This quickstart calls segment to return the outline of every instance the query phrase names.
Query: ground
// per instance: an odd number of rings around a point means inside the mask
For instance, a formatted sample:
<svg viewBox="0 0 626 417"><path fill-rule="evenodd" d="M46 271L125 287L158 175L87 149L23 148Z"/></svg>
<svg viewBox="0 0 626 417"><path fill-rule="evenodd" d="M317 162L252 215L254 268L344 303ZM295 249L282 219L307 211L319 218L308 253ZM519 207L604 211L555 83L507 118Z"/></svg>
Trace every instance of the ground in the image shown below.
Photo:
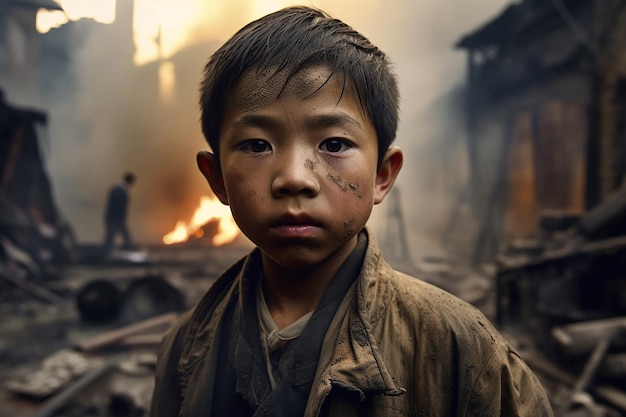
<svg viewBox="0 0 626 417"><path fill-rule="evenodd" d="M59 269L57 276L46 281L36 279L28 281L60 297L61 302L52 304L33 294L8 283L0 281L0 387L0 417L27 417L47 409L56 396L42 397L51 390L50 385L58 380L71 382L98 369L112 359L118 362L76 396L62 412L50 415L64 416L143 416L151 394L154 362L156 355L154 343L138 344L132 347L98 349L91 352L79 352L74 347L81 342L166 312L163 307L177 298L164 297L161 286L153 287L151 283L168 283L174 295L182 296L185 309L193 306L225 268L245 254L250 249L246 244L216 248L199 244L173 247L146 248L131 252L120 252L108 259L101 257L84 257L82 261ZM81 291L97 280L111 283L131 303L122 307L115 318L100 321L86 320L79 307L78 301ZM77 363L86 366L82 373L72 379L67 374L67 368L78 367ZM128 291L136 282L149 283L133 292ZM67 382L57 393L65 393L72 384ZM160 326L152 330L160 333L164 327Z"/></svg>

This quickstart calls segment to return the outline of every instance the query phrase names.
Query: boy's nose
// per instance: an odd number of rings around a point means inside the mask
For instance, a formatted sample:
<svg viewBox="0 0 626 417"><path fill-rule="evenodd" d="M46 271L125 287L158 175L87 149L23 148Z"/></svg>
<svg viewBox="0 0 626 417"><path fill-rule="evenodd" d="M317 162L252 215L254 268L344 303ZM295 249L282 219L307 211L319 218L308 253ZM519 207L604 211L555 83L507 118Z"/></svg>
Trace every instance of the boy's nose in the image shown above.
<svg viewBox="0 0 626 417"><path fill-rule="evenodd" d="M315 172L315 164L313 160L303 155L285 155L277 161L277 170L272 182L272 194L277 197L299 195L304 195L309 197L313 197L319 193L320 185Z"/></svg>

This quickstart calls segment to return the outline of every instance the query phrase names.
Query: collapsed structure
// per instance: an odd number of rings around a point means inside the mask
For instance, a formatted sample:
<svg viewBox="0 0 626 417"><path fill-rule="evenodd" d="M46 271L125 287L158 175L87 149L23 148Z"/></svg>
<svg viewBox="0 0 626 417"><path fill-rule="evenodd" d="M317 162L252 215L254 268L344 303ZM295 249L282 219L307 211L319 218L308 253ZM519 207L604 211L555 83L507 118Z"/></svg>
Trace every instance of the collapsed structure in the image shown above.
<svg viewBox="0 0 626 417"><path fill-rule="evenodd" d="M456 46L468 52L466 122L473 198L470 204L481 225L473 261L478 263L485 259L497 259L497 322L501 328L528 339L528 343L550 361L542 370L571 385L574 393L590 392L600 401L626 414L626 275L626 189L623 183L626 171L626 2L617 0L523 0L506 8L499 16L461 39ZM565 413L573 396L557 411Z"/></svg>
<svg viewBox="0 0 626 417"><path fill-rule="evenodd" d="M0 278L12 281L30 276L44 277L54 274L53 266L59 262L67 261L71 257L75 244L72 228L59 211L55 202L52 188L41 153L40 131L47 124L47 115L41 111L14 107L8 103L0 95Z"/></svg>

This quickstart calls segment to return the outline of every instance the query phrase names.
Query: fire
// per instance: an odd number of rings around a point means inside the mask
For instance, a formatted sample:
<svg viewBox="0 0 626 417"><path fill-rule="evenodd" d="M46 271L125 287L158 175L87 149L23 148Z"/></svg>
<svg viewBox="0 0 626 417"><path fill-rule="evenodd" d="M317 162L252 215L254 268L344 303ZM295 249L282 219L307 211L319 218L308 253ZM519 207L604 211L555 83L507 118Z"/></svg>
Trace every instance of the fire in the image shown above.
<svg viewBox="0 0 626 417"><path fill-rule="evenodd" d="M224 205L215 196L204 196L200 198L199 205L191 219L187 224L183 221L178 221L174 229L163 237L163 242L168 245L187 241L192 235L198 238L202 237L204 233L201 227L213 220L218 222L217 228L217 232L212 238L212 243L215 247L230 243L236 239L241 233L232 216L229 207Z"/></svg>

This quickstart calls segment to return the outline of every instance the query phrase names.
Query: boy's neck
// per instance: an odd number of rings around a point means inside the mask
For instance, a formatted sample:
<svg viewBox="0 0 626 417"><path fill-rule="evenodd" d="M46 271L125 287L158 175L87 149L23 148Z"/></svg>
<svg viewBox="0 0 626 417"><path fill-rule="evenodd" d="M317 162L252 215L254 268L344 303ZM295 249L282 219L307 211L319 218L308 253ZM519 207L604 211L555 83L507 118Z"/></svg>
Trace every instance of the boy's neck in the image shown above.
<svg viewBox="0 0 626 417"><path fill-rule="evenodd" d="M283 329L316 308L328 286L343 263L350 254L356 245L356 239L354 239L341 256L331 257L313 267L300 269L284 268L263 255L263 289L268 308L279 329Z"/></svg>

